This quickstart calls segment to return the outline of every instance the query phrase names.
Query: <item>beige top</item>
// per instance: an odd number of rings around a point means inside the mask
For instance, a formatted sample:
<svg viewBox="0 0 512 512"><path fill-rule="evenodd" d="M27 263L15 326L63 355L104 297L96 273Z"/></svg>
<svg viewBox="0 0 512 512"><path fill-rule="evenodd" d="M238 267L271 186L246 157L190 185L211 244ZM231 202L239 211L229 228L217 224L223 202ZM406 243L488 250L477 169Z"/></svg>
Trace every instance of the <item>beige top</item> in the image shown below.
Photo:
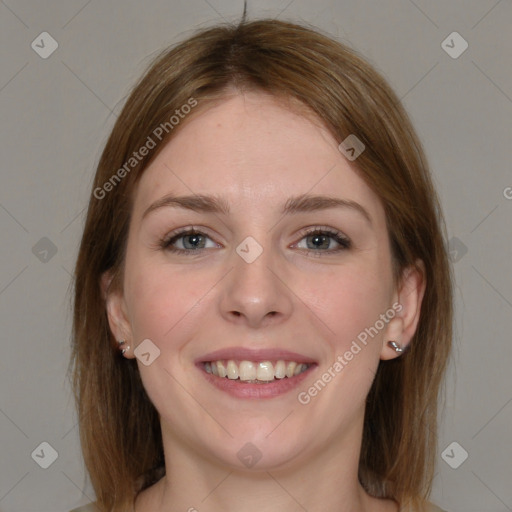
<svg viewBox="0 0 512 512"><path fill-rule="evenodd" d="M70 512L98 512L98 510L93 503L71 510ZM427 512L446 512L435 505L430 503L429 503L428 507L426 511ZM412 510L408 511L411 512L415 512Z"/></svg>

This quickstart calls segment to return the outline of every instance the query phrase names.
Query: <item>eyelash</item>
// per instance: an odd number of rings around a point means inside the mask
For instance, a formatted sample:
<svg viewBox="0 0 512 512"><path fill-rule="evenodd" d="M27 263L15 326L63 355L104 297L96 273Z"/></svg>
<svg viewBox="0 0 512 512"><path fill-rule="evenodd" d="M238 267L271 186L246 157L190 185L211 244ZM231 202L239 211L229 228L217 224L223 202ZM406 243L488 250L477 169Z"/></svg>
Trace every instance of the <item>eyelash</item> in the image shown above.
<svg viewBox="0 0 512 512"><path fill-rule="evenodd" d="M351 248L351 241L342 233L327 227L316 227L306 230L298 243L309 236L316 235L326 235L332 238L339 244L338 248L324 251L320 250L302 249L301 250L316 257L326 254L331 255ZM181 254L191 256L195 253L199 253L207 248L193 249L179 249L171 245L181 238L190 235L201 235L211 239L206 233L192 227L190 228L184 228L169 235L160 241L160 245L161 249L177 254Z"/></svg>

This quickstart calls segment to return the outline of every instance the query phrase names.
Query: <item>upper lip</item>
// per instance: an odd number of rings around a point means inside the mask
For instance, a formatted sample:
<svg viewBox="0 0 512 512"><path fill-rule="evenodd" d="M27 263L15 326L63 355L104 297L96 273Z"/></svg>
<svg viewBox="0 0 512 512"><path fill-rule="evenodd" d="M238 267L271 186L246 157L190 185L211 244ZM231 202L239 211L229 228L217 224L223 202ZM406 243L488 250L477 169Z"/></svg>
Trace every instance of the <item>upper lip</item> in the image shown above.
<svg viewBox="0 0 512 512"><path fill-rule="evenodd" d="M209 353L196 359L196 363L200 363L224 360L244 360L256 362L281 360L292 361L299 363L315 363L316 361L310 357L291 351L279 349L253 349L242 347L232 347L230 348L220 349Z"/></svg>

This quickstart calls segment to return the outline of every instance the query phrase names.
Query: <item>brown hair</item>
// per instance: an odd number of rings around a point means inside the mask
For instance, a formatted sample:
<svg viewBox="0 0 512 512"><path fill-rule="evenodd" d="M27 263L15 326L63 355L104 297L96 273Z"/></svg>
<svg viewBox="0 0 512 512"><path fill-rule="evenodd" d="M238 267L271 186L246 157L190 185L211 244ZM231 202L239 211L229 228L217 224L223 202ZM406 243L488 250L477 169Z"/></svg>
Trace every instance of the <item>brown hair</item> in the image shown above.
<svg viewBox="0 0 512 512"><path fill-rule="evenodd" d="M444 223L423 150L401 102L380 75L353 50L309 27L275 20L243 21L235 25L221 25L203 30L158 56L131 93L110 135L97 168L76 267L72 359L73 385L78 407L81 443L86 465L101 510L118 511L132 504L136 494L162 477L164 460L158 413L145 393L135 361L122 358L109 328L100 279L107 270L115 277L112 286L122 286L122 270L134 188L144 169L180 126L172 127L168 120L178 108L197 100L199 108L212 98L221 98L229 90L260 90L282 98L296 100L314 112L339 142L354 133L367 147L354 163L359 174L380 198L385 208L396 280L405 268L423 261L426 286L418 328L405 355L392 361L381 362L367 400L359 474L362 485L373 496L386 497L420 506L430 491L436 452L437 408L438 396L451 346L452 322L452 279L446 251ZM127 168L126 164L151 135L157 146ZM167 127L160 141L153 135L158 126ZM125 172L116 174L123 179L113 180L113 175L124 166Z"/></svg>

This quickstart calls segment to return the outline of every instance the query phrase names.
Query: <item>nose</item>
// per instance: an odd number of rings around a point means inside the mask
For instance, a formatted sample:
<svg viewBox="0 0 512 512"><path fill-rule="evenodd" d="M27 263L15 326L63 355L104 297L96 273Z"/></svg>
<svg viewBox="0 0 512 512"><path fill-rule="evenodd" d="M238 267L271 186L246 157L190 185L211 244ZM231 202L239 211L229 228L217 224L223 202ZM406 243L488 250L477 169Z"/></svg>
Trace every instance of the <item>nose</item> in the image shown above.
<svg viewBox="0 0 512 512"><path fill-rule="evenodd" d="M227 276L220 297L219 305L221 309L221 315L229 322L245 325L252 328L257 328L272 324L277 324L286 320L291 314L293 306L293 294L286 284L286 277L283 268L279 268L277 255L273 255L271 249L265 248L256 260L249 263L233 250L232 261L233 267Z"/></svg>

